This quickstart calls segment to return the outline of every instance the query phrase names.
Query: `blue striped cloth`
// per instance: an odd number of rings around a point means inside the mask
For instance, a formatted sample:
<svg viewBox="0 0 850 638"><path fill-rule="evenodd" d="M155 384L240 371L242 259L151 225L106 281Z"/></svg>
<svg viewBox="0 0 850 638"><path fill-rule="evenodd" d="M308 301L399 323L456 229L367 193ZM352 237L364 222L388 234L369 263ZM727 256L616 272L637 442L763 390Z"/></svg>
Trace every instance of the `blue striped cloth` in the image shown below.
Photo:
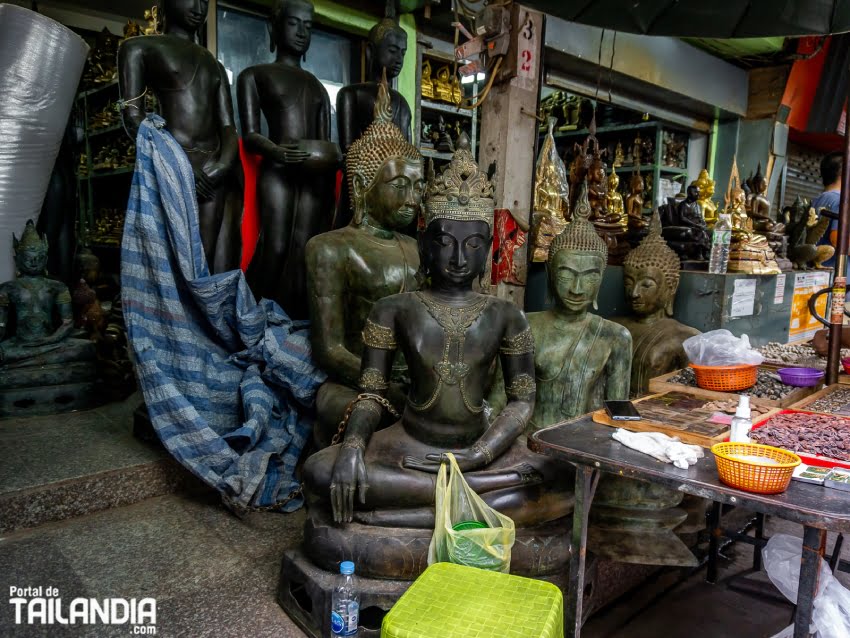
<svg viewBox="0 0 850 638"><path fill-rule="evenodd" d="M286 498L298 485L293 473L312 426L312 409L316 392L326 375L312 363L307 322L292 322L276 303L263 299L257 304L240 270L210 276L201 242L193 172L184 151L164 127L164 119L152 114L140 127L137 139L136 166L126 215L121 258L122 301L129 340L135 354L137 375L153 425L166 448L182 465L240 506L264 506ZM291 512L302 505L300 497L284 509Z"/></svg>

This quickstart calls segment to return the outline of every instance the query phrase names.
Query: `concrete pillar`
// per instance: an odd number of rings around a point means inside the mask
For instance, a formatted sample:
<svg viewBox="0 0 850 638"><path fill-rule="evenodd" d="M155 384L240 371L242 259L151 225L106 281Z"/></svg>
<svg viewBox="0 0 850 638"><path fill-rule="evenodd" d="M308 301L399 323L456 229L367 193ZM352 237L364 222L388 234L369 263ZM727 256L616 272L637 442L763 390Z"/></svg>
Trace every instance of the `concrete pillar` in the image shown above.
<svg viewBox="0 0 850 638"><path fill-rule="evenodd" d="M533 178L538 132L538 122L532 115L536 113L542 73L543 14L520 6L515 6L512 22L511 46L502 64L506 78L493 86L481 109L481 124L479 164L485 171L494 161L496 169L494 180L496 208L508 208L521 227L528 228L531 215ZM524 298L524 286L501 283L494 292L501 298L509 299L522 309ZM528 258L527 244L515 252L514 261L520 270L518 280L526 282Z"/></svg>

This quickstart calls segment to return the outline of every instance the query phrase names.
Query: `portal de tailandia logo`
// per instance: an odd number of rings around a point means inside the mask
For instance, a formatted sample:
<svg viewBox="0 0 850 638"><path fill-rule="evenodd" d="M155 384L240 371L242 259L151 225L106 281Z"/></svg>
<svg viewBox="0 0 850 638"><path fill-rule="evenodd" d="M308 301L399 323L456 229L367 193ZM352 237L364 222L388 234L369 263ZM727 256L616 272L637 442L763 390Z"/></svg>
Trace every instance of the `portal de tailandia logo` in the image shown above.
<svg viewBox="0 0 850 638"><path fill-rule="evenodd" d="M9 590L9 603L14 609L14 621L16 625L44 626L53 625L108 625L115 626L126 625L132 635L156 635L156 600L152 598L135 599L115 598L98 599L92 598L83 598L63 599L57 587L21 587L11 586Z"/></svg>

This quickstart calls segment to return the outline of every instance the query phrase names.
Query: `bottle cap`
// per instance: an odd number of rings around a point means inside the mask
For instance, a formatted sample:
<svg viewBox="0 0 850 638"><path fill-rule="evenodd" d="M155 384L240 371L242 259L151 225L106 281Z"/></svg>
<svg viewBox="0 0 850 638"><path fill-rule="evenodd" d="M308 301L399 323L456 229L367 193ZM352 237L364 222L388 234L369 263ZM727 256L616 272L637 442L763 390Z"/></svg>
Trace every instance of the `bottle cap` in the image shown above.
<svg viewBox="0 0 850 638"><path fill-rule="evenodd" d="M340 564L340 573L344 575L350 575L355 573L355 564L350 561L345 561Z"/></svg>
<svg viewBox="0 0 850 638"><path fill-rule="evenodd" d="M747 395L739 395L739 403L737 407L735 416L750 419L751 415L750 402L750 397Z"/></svg>

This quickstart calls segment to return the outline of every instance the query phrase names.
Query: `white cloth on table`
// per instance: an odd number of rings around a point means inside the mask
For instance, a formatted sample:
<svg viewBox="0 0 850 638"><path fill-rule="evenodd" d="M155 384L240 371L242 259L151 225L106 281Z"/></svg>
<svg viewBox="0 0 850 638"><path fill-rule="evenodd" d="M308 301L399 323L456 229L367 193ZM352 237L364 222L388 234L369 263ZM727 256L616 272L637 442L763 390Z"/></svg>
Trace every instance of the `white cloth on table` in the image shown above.
<svg viewBox="0 0 850 638"><path fill-rule="evenodd" d="M686 469L705 456L703 450L700 446L682 443L679 439L659 432L633 432L618 428L613 435L614 439L628 447L649 455L665 463L672 463L680 469Z"/></svg>

